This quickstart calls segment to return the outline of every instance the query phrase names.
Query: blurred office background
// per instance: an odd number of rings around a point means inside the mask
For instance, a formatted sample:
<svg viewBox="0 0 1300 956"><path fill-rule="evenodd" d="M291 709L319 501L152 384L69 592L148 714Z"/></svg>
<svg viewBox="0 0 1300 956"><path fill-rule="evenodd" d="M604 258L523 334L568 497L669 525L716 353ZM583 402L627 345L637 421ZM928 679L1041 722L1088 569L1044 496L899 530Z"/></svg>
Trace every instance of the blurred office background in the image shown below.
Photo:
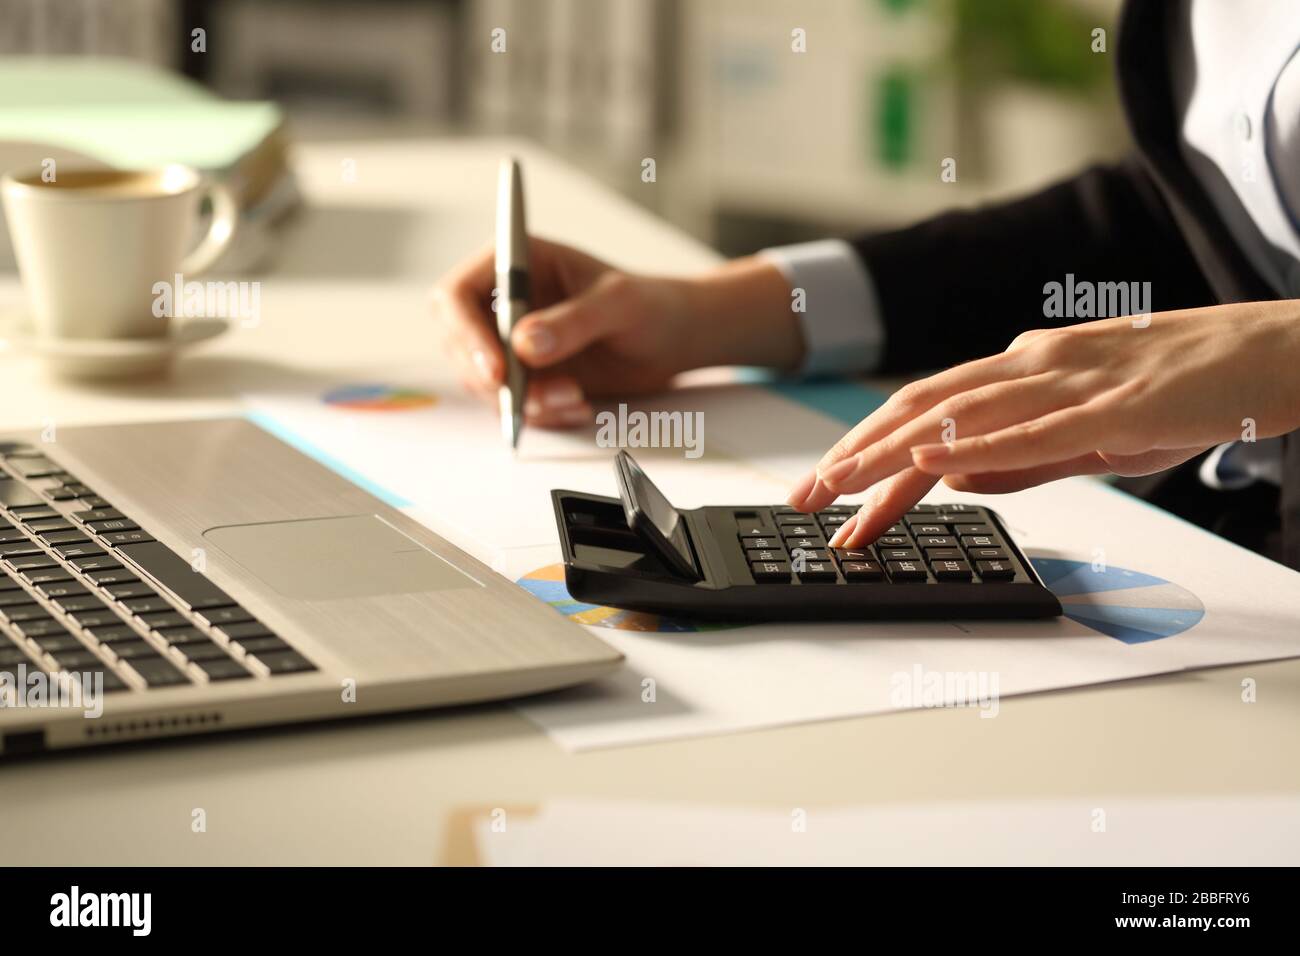
<svg viewBox="0 0 1300 956"><path fill-rule="evenodd" d="M0 0L0 59L39 55L119 57L182 74L227 100L273 100L283 112L283 140L504 133L530 137L729 254L770 244L903 222L938 209L1031 189L1093 160L1117 156L1127 145L1111 79L1118 0ZM955 183L940 177L945 159L955 160ZM1095 52L1097 28L1105 30L1106 53ZM643 181L646 159L654 159L654 183Z"/></svg>

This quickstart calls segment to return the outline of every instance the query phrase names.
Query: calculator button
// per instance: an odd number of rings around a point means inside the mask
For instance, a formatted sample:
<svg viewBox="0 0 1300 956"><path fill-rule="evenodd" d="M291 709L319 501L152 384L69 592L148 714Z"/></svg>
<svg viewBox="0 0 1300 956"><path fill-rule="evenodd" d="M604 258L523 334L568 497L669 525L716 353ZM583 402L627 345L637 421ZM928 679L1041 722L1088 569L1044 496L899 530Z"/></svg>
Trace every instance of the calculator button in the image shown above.
<svg viewBox="0 0 1300 956"><path fill-rule="evenodd" d="M796 572L801 581L810 582L837 581L837 575L833 564L827 561L810 561L805 563L803 567Z"/></svg>
<svg viewBox="0 0 1300 956"><path fill-rule="evenodd" d="M957 541L955 537L944 535L918 535L917 542L918 546L922 548L953 548L957 546Z"/></svg>
<svg viewBox="0 0 1300 956"><path fill-rule="evenodd" d="M966 556L960 549L954 548L926 548L925 553L927 560L931 561L948 560L965 560Z"/></svg>
<svg viewBox="0 0 1300 956"><path fill-rule="evenodd" d="M960 503L955 504L945 504L936 506L936 510L946 513L958 513L971 514L976 510L974 506Z"/></svg>
<svg viewBox="0 0 1300 956"><path fill-rule="evenodd" d="M856 582L879 581L883 579L883 570L879 564L873 561L843 561L840 566L845 579L850 582Z"/></svg>
<svg viewBox="0 0 1300 956"><path fill-rule="evenodd" d="M938 508L934 505L922 503L918 503L910 509L909 514L933 514Z"/></svg>
<svg viewBox="0 0 1300 956"><path fill-rule="evenodd" d="M742 536L742 544L747 549L770 549L777 550L782 549L782 544L780 540L772 536Z"/></svg>
<svg viewBox="0 0 1300 956"><path fill-rule="evenodd" d="M777 514L776 521L779 526L796 525L808 525L814 520L811 515L800 513L794 513L790 514Z"/></svg>
<svg viewBox="0 0 1300 956"><path fill-rule="evenodd" d="M830 556L827 550L812 548L798 548L792 549L790 557L792 561L797 561L800 559L807 561L826 562L830 560Z"/></svg>
<svg viewBox="0 0 1300 956"><path fill-rule="evenodd" d="M927 580L926 568L917 561L907 560L889 560L886 565L891 579L896 582L923 582Z"/></svg>
<svg viewBox="0 0 1300 956"><path fill-rule="evenodd" d="M912 548L880 548L879 552L882 560L893 562L896 561L920 561L920 556L917 550Z"/></svg>
<svg viewBox="0 0 1300 956"><path fill-rule="evenodd" d="M889 536L902 535L907 535L907 528L903 525L899 524L895 524L884 530L881 534Z"/></svg>
<svg viewBox="0 0 1300 956"><path fill-rule="evenodd" d="M792 550L798 548L806 550L811 549L822 549L826 547L826 542L820 535L819 537L789 538L785 539L785 545Z"/></svg>
<svg viewBox="0 0 1300 956"><path fill-rule="evenodd" d="M1010 560L1008 554L1000 548L970 548L966 550L971 560L980 560L1005 561Z"/></svg>
<svg viewBox="0 0 1300 956"><path fill-rule="evenodd" d="M936 579L942 581L970 581L972 574L969 566L964 560L935 560L931 562L931 569Z"/></svg>
<svg viewBox="0 0 1300 956"><path fill-rule="evenodd" d="M885 535L876 540L876 544L881 547L909 547L912 543L910 537L903 535Z"/></svg>
<svg viewBox="0 0 1300 956"><path fill-rule="evenodd" d="M959 536L976 535L989 535L993 534L993 530L991 526L987 524L959 524L954 527L954 534Z"/></svg>
<svg viewBox="0 0 1300 956"><path fill-rule="evenodd" d="M745 553L748 561L753 562L777 562L785 560L786 556L784 551L780 549L747 549Z"/></svg>
<svg viewBox="0 0 1300 956"><path fill-rule="evenodd" d="M754 523L746 523L738 525L738 533L743 536L751 535L766 536L772 536L776 533L774 528L770 526Z"/></svg>
<svg viewBox="0 0 1300 956"><path fill-rule="evenodd" d="M981 560L976 562L976 568L981 577L985 580L1008 580L1013 578L1015 574L1014 568L1008 561L998 560Z"/></svg>
<svg viewBox="0 0 1300 956"><path fill-rule="evenodd" d="M947 536L949 532L946 525L926 523L928 524L912 524L910 527L911 533L918 536L922 535L929 536Z"/></svg>
<svg viewBox="0 0 1300 956"><path fill-rule="evenodd" d="M796 537L814 537L821 534L820 529L814 524L806 522L800 524L782 526L782 535L787 538Z"/></svg>
<svg viewBox="0 0 1300 956"><path fill-rule="evenodd" d="M777 581L788 582L791 568L787 562L751 562L751 574L757 582L773 582Z"/></svg>
<svg viewBox="0 0 1300 956"><path fill-rule="evenodd" d="M836 528L845 523L852 517L849 515L829 515L820 518L821 523L824 528Z"/></svg>
<svg viewBox="0 0 1300 956"><path fill-rule="evenodd" d="M1001 542L995 536L989 535L974 535L972 536L961 536L960 541L962 546L967 548L978 547L997 547L1001 546Z"/></svg>
<svg viewBox="0 0 1300 956"><path fill-rule="evenodd" d="M837 515L850 516L860 510L860 505L829 505L817 513L824 516Z"/></svg>
<svg viewBox="0 0 1300 956"><path fill-rule="evenodd" d="M851 561L854 562L867 562L872 561L874 557L870 551L858 549L840 549L838 548L833 550L835 558L841 562Z"/></svg>

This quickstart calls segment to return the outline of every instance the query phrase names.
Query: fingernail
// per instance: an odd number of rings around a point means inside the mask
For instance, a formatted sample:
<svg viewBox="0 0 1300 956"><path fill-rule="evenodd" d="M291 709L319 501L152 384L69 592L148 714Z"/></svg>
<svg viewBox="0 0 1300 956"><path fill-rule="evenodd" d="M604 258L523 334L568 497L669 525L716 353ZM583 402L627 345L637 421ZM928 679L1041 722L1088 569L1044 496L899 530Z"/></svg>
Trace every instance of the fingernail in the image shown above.
<svg viewBox="0 0 1300 956"><path fill-rule="evenodd" d="M527 351L535 357L540 358L550 354L556 347L556 338L553 332L543 325L537 324L528 329L523 337Z"/></svg>
<svg viewBox="0 0 1300 956"><path fill-rule="evenodd" d="M787 499L787 505L798 508L806 500L812 491L817 479L816 471L812 471L799 480L793 487Z"/></svg>
<svg viewBox="0 0 1300 956"><path fill-rule="evenodd" d="M488 384L496 384L496 380L491 363L485 351L481 349L475 349L472 353L472 360L478 372L483 380Z"/></svg>
<svg viewBox="0 0 1300 956"><path fill-rule="evenodd" d="M824 471L821 475L821 480L830 485L834 485L847 478L857 470L859 464L857 456L853 456L837 463Z"/></svg>
<svg viewBox="0 0 1300 956"><path fill-rule="evenodd" d="M945 443L933 443L912 447L910 451L914 464L920 466L941 461L949 455L951 451L950 447Z"/></svg>
<svg viewBox="0 0 1300 956"><path fill-rule="evenodd" d="M582 393L580 389L575 383L567 381L547 382L542 390L541 400L544 407L548 409L555 410L574 405L582 400Z"/></svg>
<svg viewBox="0 0 1300 956"><path fill-rule="evenodd" d="M837 547L843 544L851 534L859 519L857 515L854 515L840 527L832 537L829 547Z"/></svg>

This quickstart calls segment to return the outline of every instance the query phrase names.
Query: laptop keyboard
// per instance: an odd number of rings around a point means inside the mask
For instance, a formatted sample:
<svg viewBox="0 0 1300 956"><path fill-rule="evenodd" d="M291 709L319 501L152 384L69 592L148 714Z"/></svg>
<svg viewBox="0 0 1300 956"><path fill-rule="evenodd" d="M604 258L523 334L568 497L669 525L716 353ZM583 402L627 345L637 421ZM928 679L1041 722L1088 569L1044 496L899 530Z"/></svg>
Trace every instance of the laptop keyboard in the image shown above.
<svg viewBox="0 0 1300 956"><path fill-rule="evenodd" d="M104 691L123 692L220 681L261 679L316 670L315 666L193 567L36 447L0 442L0 670L11 672L20 664L47 672L102 673Z"/></svg>

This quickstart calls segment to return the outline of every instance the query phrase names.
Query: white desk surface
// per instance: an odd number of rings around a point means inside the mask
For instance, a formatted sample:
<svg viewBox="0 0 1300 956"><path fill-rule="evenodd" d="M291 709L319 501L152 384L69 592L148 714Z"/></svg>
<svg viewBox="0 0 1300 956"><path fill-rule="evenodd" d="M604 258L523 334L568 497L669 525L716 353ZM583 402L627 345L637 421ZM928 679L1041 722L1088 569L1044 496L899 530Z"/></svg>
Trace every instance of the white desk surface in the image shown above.
<svg viewBox="0 0 1300 956"><path fill-rule="evenodd" d="M429 864L441 858L448 812L460 806L526 806L560 796L807 808L899 802L973 800L1282 794L1300 793L1300 660L1213 670L1005 700L996 720L981 720L973 710L919 711L571 755L503 704L60 755L0 768L0 858L9 864ZM646 270L686 272L708 267L716 255L638 207L523 143L442 140L302 146L296 160L311 207L294 227L276 269L263 278L260 326L236 330L184 360L171 382L106 389L55 383L27 359L0 355L0 427L175 418L231 412L240 393L287 380L312 383L327 371L424 352L438 360L423 297L431 280L490 237L496 161L508 148L524 158L532 230L582 246L617 263ZM15 278L0 276L0 310L22 301ZM1258 702L1241 702L1241 680L1257 680ZM191 832L193 809L206 810L207 833ZM356 182L344 181L344 160L355 160Z"/></svg>

